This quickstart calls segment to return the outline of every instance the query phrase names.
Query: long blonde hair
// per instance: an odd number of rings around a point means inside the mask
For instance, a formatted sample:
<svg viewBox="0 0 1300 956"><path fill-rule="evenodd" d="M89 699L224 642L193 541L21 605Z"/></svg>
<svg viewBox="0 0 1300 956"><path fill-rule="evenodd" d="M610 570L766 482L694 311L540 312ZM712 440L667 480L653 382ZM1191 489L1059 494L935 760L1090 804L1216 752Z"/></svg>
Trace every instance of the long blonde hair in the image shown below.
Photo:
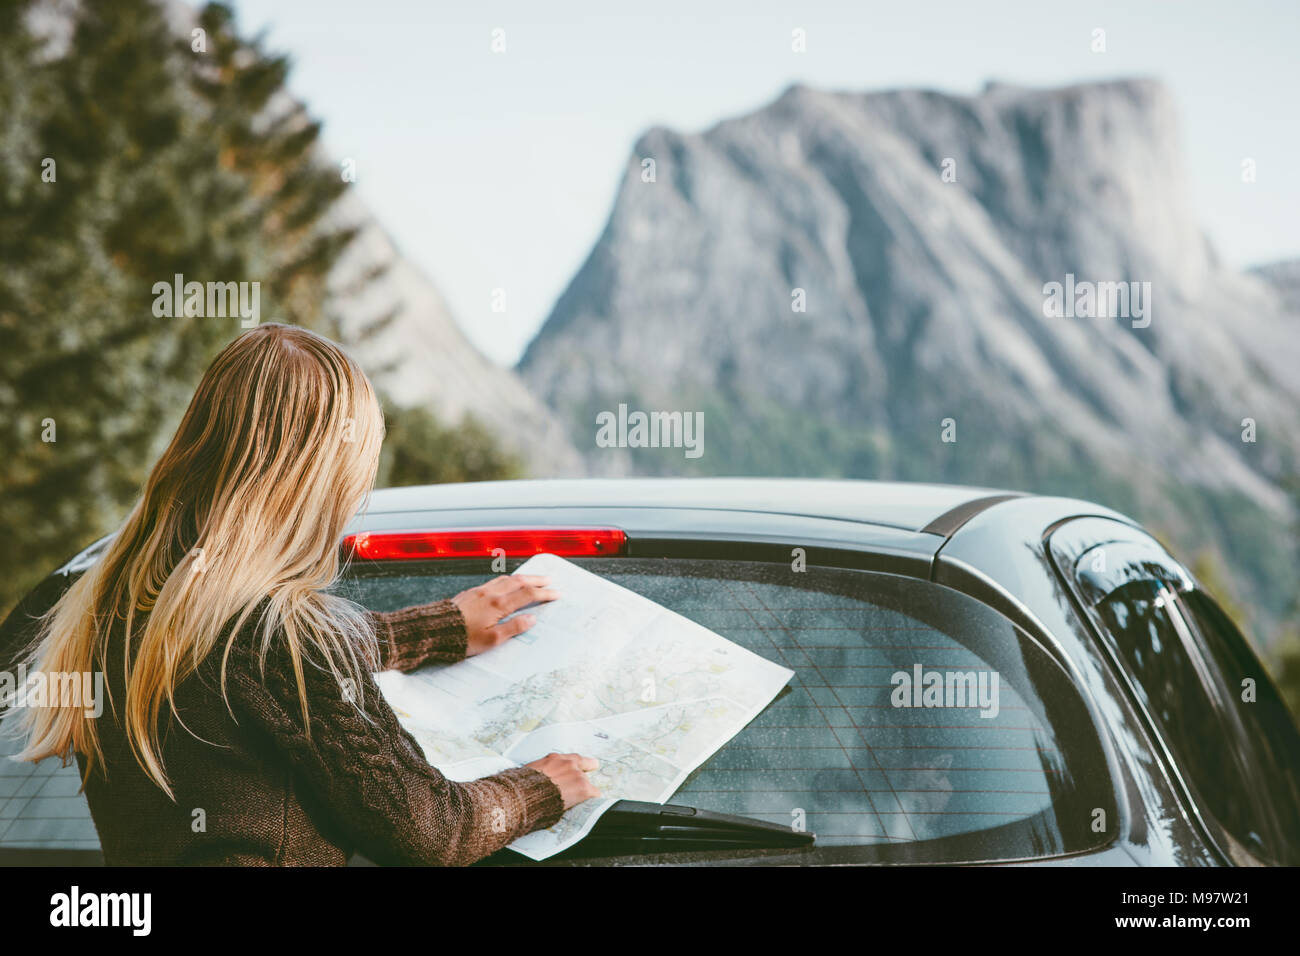
<svg viewBox="0 0 1300 956"><path fill-rule="evenodd" d="M234 623L222 654L221 685L225 696L225 663L234 638L264 600L259 646L263 662L273 642L283 640L292 659L305 726L308 718L303 665L328 668L342 686L361 687L360 672L375 660L374 636L360 607L327 591L340 571L339 542L345 526L365 501L375 477L384 424L375 392L358 365L331 341L298 327L265 323L241 335L222 350L205 373L174 437L148 477L141 497L104 554L43 617L30 654L30 669L49 675L103 672L113 623L125 622L121 653L126 696L119 716L132 751L144 771L174 799L161 758L159 725L164 703L173 713L175 688L212 652L227 625ZM47 706L22 708L17 722L28 740L20 759L87 757L87 774L103 757L94 721L80 707Z"/></svg>

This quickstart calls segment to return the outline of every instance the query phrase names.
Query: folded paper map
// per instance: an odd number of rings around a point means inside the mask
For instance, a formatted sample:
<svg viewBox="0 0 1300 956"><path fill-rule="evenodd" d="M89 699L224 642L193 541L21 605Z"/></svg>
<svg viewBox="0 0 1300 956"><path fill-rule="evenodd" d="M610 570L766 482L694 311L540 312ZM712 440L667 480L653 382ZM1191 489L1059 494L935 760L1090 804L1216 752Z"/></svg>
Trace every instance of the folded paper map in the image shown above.
<svg viewBox="0 0 1300 956"><path fill-rule="evenodd" d="M601 766L590 777L603 796L572 807L553 827L517 838L510 847L535 860L544 859L578 842L619 798L664 803L689 775L759 713L794 674L674 612L556 556L544 553L528 560L515 573L549 576L559 600L527 609L538 619L530 630L485 653L451 665L429 666L407 674L389 670L376 678L403 725L423 747L427 760L451 780L467 781L525 764L555 752L595 757Z"/></svg>

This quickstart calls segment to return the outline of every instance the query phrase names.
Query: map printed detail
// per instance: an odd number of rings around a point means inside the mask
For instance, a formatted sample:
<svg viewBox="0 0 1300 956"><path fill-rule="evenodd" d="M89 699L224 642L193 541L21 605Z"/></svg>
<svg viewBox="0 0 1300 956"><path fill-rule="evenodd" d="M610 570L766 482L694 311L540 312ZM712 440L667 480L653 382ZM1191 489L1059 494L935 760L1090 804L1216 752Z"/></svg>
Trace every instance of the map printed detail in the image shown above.
<svg viewBox="0 0 1300 956"><path fill-rule="evenodd" d="M403 725L421 745L429 762L451 780L467 781L534 761L554 751L596 757L601 767L589 775L603 796L572 807L553 827L517 838L510 847L535 860L542 860L577 843L619 798L664 803L692 772L753 719L793 676L792 672L651 601L556 556L544 553L525 562L515 573L549 576L559 600L525 610L538 618L531 630L488 652L451 665L432 665L407 674L389 670L376 678Z"/></svg>

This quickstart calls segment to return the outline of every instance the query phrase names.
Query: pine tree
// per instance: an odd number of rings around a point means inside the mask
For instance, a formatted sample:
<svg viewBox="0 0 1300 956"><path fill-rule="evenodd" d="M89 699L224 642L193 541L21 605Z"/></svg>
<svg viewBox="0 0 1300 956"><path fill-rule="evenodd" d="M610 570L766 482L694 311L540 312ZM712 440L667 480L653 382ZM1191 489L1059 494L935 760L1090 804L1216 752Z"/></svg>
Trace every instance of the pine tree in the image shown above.
<svg viewBox="0 0 1300 956"><path fill-rule="evenodd" d="M31 2L0 1L0 279L0 536L0 613L59 562L120 521L154 459L175 427L204 368L221 347L244 330L239 318L156 316L154 286L181 274L187 282L259 282L261 319L301 324L336 336L327 277L355 234L330 214L347 185L318 148L320 127L285 89L288 61L239 36L230 8L213 3L197 14L203 42L174 33L159 5L149 0L70 6L70 31L53 45L27 28ZM461 441L430 418L423 429L398 428L421 442L445 474L458 473L446 462L471 452L487 464L468 470L488 477L509 467L484 433ZM392 317L378 315L355 335L377 332Z"/></svg>
<svg viewBox="0 0 1300 956"><path fill-rule="evenodd" d="M5 139L6 160L15 175L7 176L2 226L4 271L0 279L0 323L5 339L0 418L4 422L0 532L21 547L6 547L0 562L0 584L6 604L46 563L74 550L138 484L139 469L158 433L158 425L180 400L177 369L192 368L201 351L188 345L195 333L154 320L150 311L152 281L172 268L188 270L204 261L194 209L180 185L185 164L212 145L187 134L187 119L176 87L171 38L155 7L127 0L103 18L96 5L84 4L62 54L53 56L24 26L27 4L6 6L3 97L17 106L19 134Z"/></svg>

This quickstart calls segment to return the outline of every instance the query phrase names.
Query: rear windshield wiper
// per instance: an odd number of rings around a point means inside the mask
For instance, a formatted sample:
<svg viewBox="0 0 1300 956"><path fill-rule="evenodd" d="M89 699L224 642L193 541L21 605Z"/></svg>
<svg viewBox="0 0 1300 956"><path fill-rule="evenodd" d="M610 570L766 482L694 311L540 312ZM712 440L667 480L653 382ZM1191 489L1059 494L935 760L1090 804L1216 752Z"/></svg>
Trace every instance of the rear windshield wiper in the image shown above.
<svg viewBox="0 0 1300 956"><path fill-rule="evenodd" d="M743 816L719 813L682 805L620 800L604 813L582 843L586 846L616 844L621 852L661 852L695 850L802 847L811 846L815 840L815 833L795 831L784 825Z"/></svg>

